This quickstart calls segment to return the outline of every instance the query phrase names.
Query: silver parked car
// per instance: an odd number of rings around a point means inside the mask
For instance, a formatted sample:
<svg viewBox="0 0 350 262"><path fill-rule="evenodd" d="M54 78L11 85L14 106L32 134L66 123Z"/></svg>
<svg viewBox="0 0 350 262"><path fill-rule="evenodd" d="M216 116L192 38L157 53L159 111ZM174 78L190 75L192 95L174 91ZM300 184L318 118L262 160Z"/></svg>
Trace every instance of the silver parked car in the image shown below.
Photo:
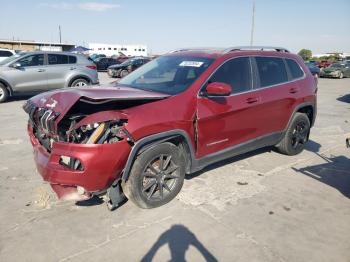
<svg viewBox="0 0 350 262"><path fill-rule="evenodd" d="M89 59L83 55L64 52L28 52L14 55L0 62L0 103L5 101L8 97L19 93L23 94L49 90L66 87L77 86L83 86L99 83L96 65Z"/></svg>

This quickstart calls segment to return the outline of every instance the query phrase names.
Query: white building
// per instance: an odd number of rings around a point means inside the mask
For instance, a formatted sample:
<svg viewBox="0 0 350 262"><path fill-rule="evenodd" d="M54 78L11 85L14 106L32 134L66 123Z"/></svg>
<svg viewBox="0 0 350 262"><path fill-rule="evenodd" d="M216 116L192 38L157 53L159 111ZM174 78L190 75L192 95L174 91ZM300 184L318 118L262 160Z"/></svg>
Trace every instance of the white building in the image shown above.
<svg viewBox="0 0 350 262"><path fill-rule="evenodd" d="M93 43L89 43L89 49L92 49L88 52L91 54L103 54L107 56L108 57L114 55L119 55L123 54L127 56L147 56L148 54L147 46L143 45L127 45L113 44Z"/></svg>

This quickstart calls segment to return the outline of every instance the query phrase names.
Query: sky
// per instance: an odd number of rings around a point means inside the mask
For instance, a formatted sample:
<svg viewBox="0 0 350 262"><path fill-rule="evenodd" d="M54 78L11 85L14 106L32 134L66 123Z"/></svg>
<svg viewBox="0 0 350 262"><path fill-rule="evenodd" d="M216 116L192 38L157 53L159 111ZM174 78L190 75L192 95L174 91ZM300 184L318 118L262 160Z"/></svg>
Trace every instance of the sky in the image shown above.
<svg viewBox="0 0 350 262"><path fill-rule="evenodd" d="M133 44L145 44L153 54L160 54L177 48L194 47L228 47L240 45L249 45L250 41L253 0L99 0L66 0L62 1L46 0L13 0L1 2L0 39L14 39L59 42L58 25L62 27L62 42L86 46L90 43ZM256 0L254 45L282 46L296 53L303 48L310 49L315 54L327 52L350 52L350 0Z"/></svg>

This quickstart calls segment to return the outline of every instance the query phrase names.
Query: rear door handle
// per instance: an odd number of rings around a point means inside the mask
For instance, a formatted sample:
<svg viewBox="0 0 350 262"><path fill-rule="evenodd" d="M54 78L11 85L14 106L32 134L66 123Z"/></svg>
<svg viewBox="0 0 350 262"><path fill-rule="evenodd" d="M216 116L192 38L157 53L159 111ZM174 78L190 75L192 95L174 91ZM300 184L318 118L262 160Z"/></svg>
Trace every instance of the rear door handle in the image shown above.
<svg viewBox="0 0 350 262"><path fill-rule="evenodd" d="M75 70L77 68L73 67L70 67L70 70Z"/></svg>
<svg viewBox="0 0 350 262"><path fill-rule="evenodd" d="M45 72L45 69L38 69L37 72Z"/></svg>
<svg viewBox="0 0 350 262"><path fill-rule="evenodd" d="M288 91L293 94L298 92L300 90L297 88L292 88Z"/></svg>
<svg viewBox="0 0 350 262"><path fill-rule="evenodd" d="M249 97L251 98L247 98L246 101L249 105L250 104L255 103L259 101L258 97Z"/></svg>

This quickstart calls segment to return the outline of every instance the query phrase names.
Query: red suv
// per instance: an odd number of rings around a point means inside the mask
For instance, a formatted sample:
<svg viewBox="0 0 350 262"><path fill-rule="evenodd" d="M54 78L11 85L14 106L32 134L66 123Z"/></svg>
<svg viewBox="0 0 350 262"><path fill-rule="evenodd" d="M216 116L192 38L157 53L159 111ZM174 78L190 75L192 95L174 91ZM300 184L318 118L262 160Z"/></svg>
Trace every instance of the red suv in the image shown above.
<svg viewBox="0 0 350 262"><path fill-rule="evenodd" d="M37 168L44 180L49 182L59 198L81 200L106 193L110 208L115 208L123 199L124 195L138 206L144 208L158 207L172 200L180 191L186 174L195 172L215 162L262 147L273 146L286 155L295 155L303 150L316 116L316 96L317 88L315 80L301 58L283 48L263 47L236 47L223 50L181 50L172 52L153 60L124 78L115 87L69 88L48 92L31 98L23 107L29 115L28 133L34 148L34 156Z"/></svg>

